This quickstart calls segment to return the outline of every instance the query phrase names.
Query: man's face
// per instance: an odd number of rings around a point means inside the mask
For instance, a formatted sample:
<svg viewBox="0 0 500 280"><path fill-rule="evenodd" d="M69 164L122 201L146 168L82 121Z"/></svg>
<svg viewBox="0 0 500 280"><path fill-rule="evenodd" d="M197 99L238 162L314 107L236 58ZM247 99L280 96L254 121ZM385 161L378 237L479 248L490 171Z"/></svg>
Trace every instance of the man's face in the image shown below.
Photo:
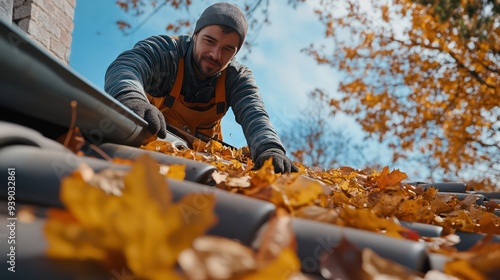
<svg viewBox="0 0 500 280"><path fill-rule="evenodd" d="M193 54L193 60L195 72L198 79L206 79L214 75L218 72L224 70L236 54L239 46L239 36L236 32L224 33L221 27L217 25L209 25L201 30L193 36L194 43Z"/></svg>

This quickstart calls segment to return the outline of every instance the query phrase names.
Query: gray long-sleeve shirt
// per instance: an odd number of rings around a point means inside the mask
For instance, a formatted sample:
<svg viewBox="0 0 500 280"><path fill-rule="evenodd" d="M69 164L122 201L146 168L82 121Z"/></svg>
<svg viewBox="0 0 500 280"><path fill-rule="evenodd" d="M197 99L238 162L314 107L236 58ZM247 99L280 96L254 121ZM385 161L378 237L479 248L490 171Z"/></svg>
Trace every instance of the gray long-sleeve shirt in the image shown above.
<svg viewBox="0 0 500 280"><path fill-rule="evenodd" d="M139 98L147 100L145 92L156 97L168 95L173 87L176 77L179 58L184 56L185 60L184 79L181 92L186 102L201 103L207 103L215 94L215 84L220 73L209 79L201 81L196 78L192 64L192 54L193 42L190 36L182 35L177 40L168 36L153 36L139 42L130 50L123 52L111 63L106 72L105 79L105 91L120 101L131 98ZM235 61L230 61L226 71L226 103L232 108L236 121L241 125L252 156L254 160L264 151L271 148L278 148L284 150L277 133L273 127L266 111L253 74L249 68Z"/></svg>

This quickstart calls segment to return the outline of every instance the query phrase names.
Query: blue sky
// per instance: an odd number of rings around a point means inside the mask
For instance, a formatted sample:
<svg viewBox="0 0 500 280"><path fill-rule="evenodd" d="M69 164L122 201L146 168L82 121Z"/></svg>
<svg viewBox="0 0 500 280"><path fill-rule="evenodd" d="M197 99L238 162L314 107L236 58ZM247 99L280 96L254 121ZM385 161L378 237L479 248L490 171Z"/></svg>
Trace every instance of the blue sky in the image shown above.
<svg viewBox="0 0 500 280"><path fill-rule="evenodd" d="M324 39L324 28L320 23L309 4L302 4L295 10L285 1L271 1L270 12L271 24L264 27L259 34L256 41L258 44L243 63L252 69L274 126L280 134L287 128L287 123L301 115L301 111L307 104L307 94L315 88L321 88L331 94L335 94L340 74L328 66L320 66L311 58L300 51L312 43ZM189 11L178 11L174 13L169 9L162 9L130 36L125 36L116 25L116 21L125 19L135 26L143 20L126 14L116 5L114 0L99 1L95 0L85 0L76 2L72 48L70 58L70 66L98 87L103 88L105 71L107 67L121 52L130 48L138 41L152 35L166 34L165 27L167 22L176 18L179 14L196 19L208 4L215 1L202 1L202 5L192 5ZM235 121L231 109L223 119L223 132L225 141L238 147L247 145L241 128ZM337 117L334 126L345 130L347 134L360 142L364 135L353 120L346 117ZM380 165L383 158L388 159L388 153L374 142L370 142L372 149L368 155L379 160Z"/></svg>

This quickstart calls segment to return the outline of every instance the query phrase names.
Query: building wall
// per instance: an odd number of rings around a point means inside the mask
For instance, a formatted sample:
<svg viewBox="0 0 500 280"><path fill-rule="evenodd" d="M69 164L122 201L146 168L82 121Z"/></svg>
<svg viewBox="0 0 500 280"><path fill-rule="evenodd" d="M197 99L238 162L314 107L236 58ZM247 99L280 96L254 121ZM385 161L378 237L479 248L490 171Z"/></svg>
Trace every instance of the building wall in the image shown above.
<svg viewBox="0 0 500 280"><path fill-rule="evenodd" d="M12 22L16 24L28 34L32 39L40 44L65 64L69 63L70 52L74 23L73 23L76 0L14 0L13 5Z"/></svg>
<svg viewBox="0 0 500 280"><path fill-rule="evenodd" d="M0 18L4 19L6 21L10 22L12 21L13 3L14 0L0 0Z"/></svg>

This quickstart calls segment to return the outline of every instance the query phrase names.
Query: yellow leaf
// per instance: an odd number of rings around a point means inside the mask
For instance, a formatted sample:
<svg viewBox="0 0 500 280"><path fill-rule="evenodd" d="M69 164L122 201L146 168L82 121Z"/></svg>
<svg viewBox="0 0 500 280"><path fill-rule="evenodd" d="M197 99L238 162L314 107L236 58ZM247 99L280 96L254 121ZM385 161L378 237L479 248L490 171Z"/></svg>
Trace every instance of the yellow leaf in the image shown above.
<svg viewBox="0 0 500 280"><path fill-rule="evenodd" d="M146 154L136 159L130 172L126 176L115 170L103 172L96 175L87 172L84 179L80 170L62 180L61 195L62 201L71 214L75 216L75 221L71 223L49 218L47 222L47 238L49 242L49 251L51 256L58 256L80 258L89 258L107 261L118 252L122 254L128 266L136 276L154 279L174 279L178 277L175 272L177 257L181 251L191 246L192 241L215 223L216 218L213 212L215 197L211 194L200 194L192 193L183 197L180 202L172 204L172 195L166 180L160 173L157 163ZM111 192L106 192L107 189L116 190Z"/></svg>
<svg viewBox="0 0 500 280"><path fill-rule="evenodd" d="M275 279L288 279L295 274L300 273L301 264L295 252L290 248L286 248L282 250L278 257L265 266L261 268L257 271L252 273L247 274L241 277L236 279L244 280L248 280Z"/></svg>
<svg viewBox="0 0 500 280"><path fill-rule="evenodd" d="M487 279L483 274L476 270L471 266L467 260L454 260L456 261L449 262L445 264L443 269L446 274L452 275L457 277L461 279L471 279L478 280Z"/></svg>
<svg viewBox="0 0 500 280"><path fill-rule="evenodd" d="M197 152L205 152L207 149L207 143L201 140L197 139L196 138L193 142L193 150Z"/></svg>
<svg viewBox="0 0 500 280"><path fill-rule="evenodd" d="M47 256L69 259L73 258L82 260L89 259L99 260L104 262L108 260L109 256L107 251L93 244L90 241L95 240L96 236L91 236L91 232L85 230L70 213L64 210L54 208L48 210L47 217L47 221L44 227L44 231L47 240L50 245L47 249Z"/></svg>
<svg viewBox="0 0 500 280"><path fill-rule="evenodd" d="M252 177L251 183L253 187L258 188L265 187L269 185L274 182L279 175L274 173L274 168L272 160L272 158L268 158L264 163L261 168L254 173Z"/></svg>
<svg viewBox="0 0 500 280"><path fill-rule="evenodd" d="M295 217L298 217L313 220L320 221L320 222L336 224L338 223L338 215L337 211L333 210L326 209L326 208L314 205L310 205L312 206L308 206L300 208L296 213L295 211Z"/></svg>
<svg viewBox="0 0 500 280"><path fill-rule="evenodd" d="M379 188L384 188L394 186L396 186L400 184L402 180L406 179L407 177L406 173L404 173L398 170L394 170L391 172L389 172L389 168L387 166L383 168L383 170L381 174L375 178Z"/></svg>
<svg viewBox="0 0 500 280"><path fill-rule="evenodd" d="M208 144L207 146L207 150L208 150L213 154L214 154L223 149L223 145L220 142L211 140Z"/></svg>
<svg viewBox="0 0 500 280"><path fill-rule="evenodd" d="M179 256L179 264L183 271L188 275L190 279L233 279L236 275L250 272L257 269L257 264L253 250L241 244L237 241L225 238L214 236L202 236L194 239L192 248L185 249Z"/></svg>
<svg viewBox="0 0 500 280"><path fill-rule="evenodd" d="M355 209L351 207L345 207L339 209L339 217L342 219L343 225L360 229L383 233L386 235L398 238L402 238L407 235L410 231L393 220L384 218L377 217L372 211L365 209Z"/></svg>
<svg viewBox="0 0 500 280"><path fill-rule="evenodd" d="M289 204L289 206L294 207L298 207L310 205L314 203L319 197L323 193L323 189L321 185L318 181L304 176L300 176L292 180L285 176L281 176L276 181L274 185L278 187L282 193L286 196L285 202Z"/></svg>
<svg viewBox="0 0 500 280"><path fill-rule="evenodd" d="M261 242L258 244L259 248L256 258L259 263L266 263L277 258L283 250L287 248L296 251L297 247L297 244L294 232L292 226L292 218L284 209L278 208L274 217L269 221L268 225L260 238Z"/></svg>
<svg viewBox="0 0 500 280"><path fill-rule="evenodd" d="M155 140L150 142L149 141L146 145L142 145L141 148L147 150L165 153L168 154L173 154L177 152L178 150L175 146L175 145L170 142L159 140Z"/></svg>
<svg viewBox="0 0 500 280"><path fill-rule="evenodd" d="M160 168L160 173L164 175L166 177L172 179L180 180L184 180L185 179L186 171L185 172L186 166L184 165L175 164L171 165L161 165Z"/></svg>
<svg viewBox="0 0 500 280"><path fill-rule="evenodd" d="M386 259L380 256L371 249L369 248L364 248L361 253L363 261L362 265L363 271L367 273L370 277L370 279L419 279L419 272L410 269L398 263L391 260Z"/></svg>

